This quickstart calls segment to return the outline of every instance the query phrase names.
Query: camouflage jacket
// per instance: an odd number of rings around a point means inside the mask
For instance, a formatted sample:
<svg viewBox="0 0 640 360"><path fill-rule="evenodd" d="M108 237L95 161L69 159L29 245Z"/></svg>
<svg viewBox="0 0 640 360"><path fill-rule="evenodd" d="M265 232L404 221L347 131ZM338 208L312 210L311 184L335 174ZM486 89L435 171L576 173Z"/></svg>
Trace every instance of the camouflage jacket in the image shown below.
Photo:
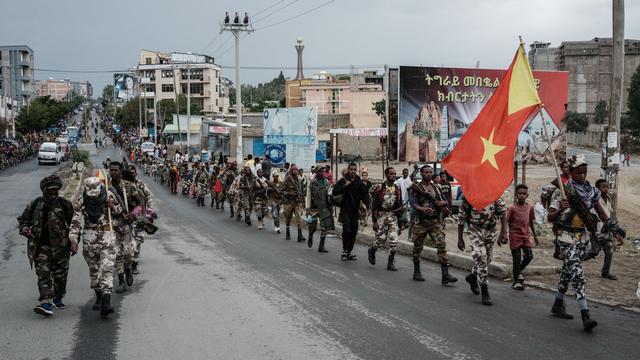
<svg viewBox="0 0 640 360"><path fill-rule="evenodd" d="M400 186L394 185L395 190L390 191L386 182L376 185L372 188L371 192L372 206L371 205L372 213L372 220L376 223L381 211L396 211L397 216L402 216L403 205Z"/></svg>
<svg viewBox="0 0 640 360"><path fill-rule="evenodd" d="M51 245L62 246L69 246L69 238L68 234L73 214L73 207L70 201L63 198L59 197L50 205L47 219L44 218L43 210L45 205L43 197L39 197L28 204L21 216L17 218L21 235L27 235L27 230L31 230L31 235L28 237L27 254L31 264L33 261L35 251L40 240L44 223L46 220L49 234L49 241Z"/></svg>
<svg viewBox="0 0 640 360"><path fill-rule="evenodd" d="M458 215L458 219L459 225L464 225L465 222L471 225L488 230L492 230L496 228L497 222L505 216L506 212L506 205L503 199L500 198L480 211L474 209L463 196Z"/></svg>
<svg viewBox="0 0 640 360"><path fill-rule="evenodd" d="M259 178L255 177L253 183L253 191L255 198L261 200L265 200L267 199L267 195L269 188L268 182L266 178Z"/></svg>
<svg viewBox="0 0 640 360"><path fill-rule="evenodd" d="M108 210L105 204L102 215L96 223L90 222L85 209L83 197L80 195L73 205L73 216L71 223L69 234L69 238L77 238L84 227L84 230L107 231L109 228ZM112 201L114 205L114 209L111 210L112 219L122 214L124 206L118 202L121 200L112 191L108 191L108 196Z"/></svg>
<svg viewBox="0 0 640 360"><path fill-rule="evenodd" d="M222 183L224 191L229 191L229 190L234 182L235 178L239 175L238 170L226 170L222 175L223 179Z"/></svg>
<svg viewBox="0 0 640 360"><path fill-rule="evenodd" d="M304 193L302 187L302 183L298 177L294 178L292 175L288 175L285 180L282 186L281 190L283 198L283 202L286 204L297 203L304 203Z"/></svg>
<svg viewBox="0 0 640 360"><path fill-rule="evenodd" d="M442 211L440 207L436 206L436 202L439 201L445 200L441 192L439 187L434 184L430 181L423 181L418 184L412 184L409 189L409 197L410 195L409 203L414 210L418 207L424 207L433 209L434 213L432 215L428 215L419 211L416 211L417 216L416 217L418 222L429 220L438 220Z"/></svg>
<svg viewBox="0 0 640 360"><path fill-rule="evenodd" d="M125 180L121 180L120 184L116 186L110 183L112 187L111 191L115 190L114 196L115 195L123 206L123 210L119 215L113 216L113 226L115 230L121 233L130 230L128 225L131 223L126 217L130 211L131 211L137 206L144 206L145 202L144 195L139 190L137 186L133 183ZM126 198L124 195L126 191Z"/></svg>
<svg viewBox="0 0 640 360"><path fill-rule="evenodd" d="M148 188L145 183L138 179L137 179L135 183L135 184L140 192L141 191L144 196L145 200L145 204L147 208L154 208L152 201L151 194Z"/></svg>

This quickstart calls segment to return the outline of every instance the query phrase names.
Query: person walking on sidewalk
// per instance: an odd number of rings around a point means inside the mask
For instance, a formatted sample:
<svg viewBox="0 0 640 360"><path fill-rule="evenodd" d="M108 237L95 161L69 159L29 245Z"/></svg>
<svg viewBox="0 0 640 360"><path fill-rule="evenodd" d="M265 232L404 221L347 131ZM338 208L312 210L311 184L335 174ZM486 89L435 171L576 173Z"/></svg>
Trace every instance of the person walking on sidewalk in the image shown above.
<svg viewBox="0 0 640 360"><path fill-rule="evenodd" d="M617 280L617 276L611 273L611 269L613 254L613 243L610 241L604 241L602 246L604 254L604 261L600 277L611 280ZM612 210L611 197L609 193L609 183L604 179L600 179L596 181L595 186L601 193L601 197L599 203L607 216L610 216ZM599 234L603 226L603 222L598 222L597 229Z"/></svg>
<svg viewBox="0 0 640 360"><path fill-rule="evenodd" d="M373 187L371 197L371 203L373 227L375 234L375 241L368 251L368 259L371 265L375 265L375 254L377 250L383 247L387 241L390 251L387 264L387 270L392 271L397 271L394 262L399 233L399 218L404 211L401 190L395 183L396 172L394 168L390 167L384 170L386 181ZM379 219L382 223L380 227Z"/></svg>
<svg viewBox="0 0 640 360"><path fill-rule="evenodd" d="M369 207L369 197L366 191L365 185L357 175L357 165L353 162L348 165L346 174L338 181L333 189L333 196L342 195L342 201L340 205L339 221L342 223L343 230L342 234L343 246L343 252L341 256L341 260L356 260L356 255L352 254L359 226L359 212L362 205L367 208Z"/></svg>
<svg viewBox="0 0 640 360"><path fill-rule="evenodd" d="M35 313L45 316L53 316L53 308L65 309L62 299L65 295L70 256L75 254L78 248L77 237L70 239L68 231L73 215L73 205L67 200L59 196L59 191L62 187L62 180L56 175L51 175L41 180L40 185L42 195L29 203L18 220L20 234L28 238L27 249L27 255L31 265L35 265L36 274L38 279L39 299L40 304L34 307Z"/></svg>
<svg viewBox="0 0 640 360"><path fill-rule="evenodd" d="M465 250L465 244L463 235L465 223L468 225L468 229L470 233L470 237L472 256L474 264L471 273L464 279L471 285L471 290L474 294L478 294L478 283L480 286L480 290L482 297L482 304L487 305L492 305L492 301L488 290L488 268L492 258L493 245L497 240L498 247L502 244L506 244L506 233L505 218L506 206L503 200L500 198L493 203L480 210L475 210L463 196L458 215L458 248L461 252ZM500 221L500 232L497 231L497 222Z"/></svg>
<svg viewBox="0 0 640 360"><path fill-rule="evenodd" d="M516 185L516 204L510 205L507 210L505 220L508 227L508 235L512 258L512 288L518 290L524 290L524 277L522 273L525 268L533 259L532 247L530 239L530 231L533 235L536 247L539 243L534 226L535 216L533 206L527 203L528 193L528 187L523 184Z"/></svg>
<svg viewBox="0 0 640 360"><path fill-rule="evenodd" d="M328 231L335 231L334 221L331 207L329 203L328 191L329 185L328 180L326 179L323 167L317 167L315 173L310 182L308 187L307 198L307 204L308 228L309 232L307 242L309 248L313 247L313 237L319 222L320 228L320 239L318 252L324 253L329 252L324 248L326 236Z"/></svg>
<svg viewBox="0 0 640 360"><path fill-rule="evenodd" d="M420 265L420 257L426 240L430 241L426 244L431 247L436 246L442 275L441 284L444 285L457 282L457 278L450 275L448 269L448 260L446 246L445 235L442 229L443 225L442 215L448 210L448 203L441 194L438 187L431 182L432 168L428 165L424 165L420 170L422 181L411 185L410 192L410 204L415 213L412 238L414 244L413 249L413 261L414 265L413 280L418 281L425 281L421 274Z"/></svg>

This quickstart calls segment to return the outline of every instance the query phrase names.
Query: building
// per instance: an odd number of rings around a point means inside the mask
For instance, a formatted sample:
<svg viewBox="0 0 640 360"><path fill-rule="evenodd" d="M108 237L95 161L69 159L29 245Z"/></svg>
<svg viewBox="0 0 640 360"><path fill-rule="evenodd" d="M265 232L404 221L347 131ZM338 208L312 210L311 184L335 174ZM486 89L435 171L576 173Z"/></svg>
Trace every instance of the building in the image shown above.
<svg viewBox="0 0 640 360"><path fill-rule="evenodd" d="M0 46L0 94L13 98L19 103L19 107L26 105L32 98L34 94L34 68L33 51L29 46L23 45L17 46Z"/></svg>
<svg viewBox="0 0 640 360"><path fill-rule="evenodd" d="M39 97L44 96L48 96L54 99L61 101L65 100L72 93L73 87L69 80L58 80L51 78L47 80L38 80L35 82L36 86L36 95Z"/></svg>
<svg viewBox="0 0 640 360"><path fill-rule="evenodd" d="M549 43L534 42L529 53L529 59L533 70L557 70L569 72L569 98L566 110L580 113L593 114L597 101L604 100L610 103L612 75L612 38L595 38L588 41L563 41L558 48L552 48ZM640 40L625 40L623 111L626 111L626 107L631 77L640 64Z"/></svg>
<svg viewBox="0 0 640 360"><path fill-rule="evenodd" d="M175 99L176 94L187 94L189 82L191 93L191 102L198 104L208 116L229 112L228 84L223 84L221 74L221 68L214 63L214 58L206 55L187 53L163 53L154 51L142 50L140 54L139 64L132 72L137 74L144 88L143 97L147 99L147 108L150 112L154 111L155 103L164 99Z"/></svg>
<svg viewBox="0 0 640 360"><path fill-rule="evenodd" d="M87 99L89 99L93 97L93 90L92 85L90 82L86 81L72 81L71 84L72 90L75 95L81 96Z"/></svg>

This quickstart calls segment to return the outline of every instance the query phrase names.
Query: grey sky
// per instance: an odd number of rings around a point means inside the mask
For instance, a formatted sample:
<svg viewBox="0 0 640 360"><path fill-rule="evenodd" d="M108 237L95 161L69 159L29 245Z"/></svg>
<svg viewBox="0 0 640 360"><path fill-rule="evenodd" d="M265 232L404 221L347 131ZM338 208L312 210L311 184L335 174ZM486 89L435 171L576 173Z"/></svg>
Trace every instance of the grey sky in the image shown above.
<svg viewBox="0 0 640 360"><path fill-rule="evenodd" d="M242 41L241 64L247 66L274 66L293 67L296 63L294 44L298 35L305 39L304 66L340 66L377 64L474 67L477 61L485 68L507 68L517 45L518 35L522 35L527 44L535 40L551 42L554 46L565 40L582 40L611 36L611 0L439 0L335 0L324 7L291 21L255 32ZM135 66L141 49L200 52L212 39L217 38L205 52L213 55L219 65L234 65L234 50L228 32L218 37L219 25L226 11L247 11L251 15L275 3L279 4L261 14L260 18L290 3L291 5L256 23L256 29L275 23L319 6L329 0L184 0L178 1L154 0L4 0L0 17L0 45L28 44L34 51L36 68L75 70L118 70ZM36 72L37 79L52 77L92 81L97 96L112 77L110 74L83 74ZM631 20L640 18L640 1L626 0L625 38L640 38L640 22ZM277 75L278 70L245 70L242 74L243 83L255 83L269 80ZM231 68L222 72L233 80L235 75ZM295 70L285 70L285 76L295 76ZM305 70L306 76L320 70Z"/></svg>

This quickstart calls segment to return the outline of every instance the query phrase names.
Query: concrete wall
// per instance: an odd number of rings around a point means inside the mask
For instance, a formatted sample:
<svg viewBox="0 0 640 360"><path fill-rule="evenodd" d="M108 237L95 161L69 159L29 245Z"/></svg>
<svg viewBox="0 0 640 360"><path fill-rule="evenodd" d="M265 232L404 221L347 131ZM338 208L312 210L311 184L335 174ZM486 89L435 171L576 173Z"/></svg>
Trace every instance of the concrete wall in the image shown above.
<svg viewBox="0 0 640 360"><path fill-rule="evenodd" d="M577 133L567 133L567 143L570 145L589 147L597 148L601 148L602 140L602 132L588 131L587 132Z"/></svg>

